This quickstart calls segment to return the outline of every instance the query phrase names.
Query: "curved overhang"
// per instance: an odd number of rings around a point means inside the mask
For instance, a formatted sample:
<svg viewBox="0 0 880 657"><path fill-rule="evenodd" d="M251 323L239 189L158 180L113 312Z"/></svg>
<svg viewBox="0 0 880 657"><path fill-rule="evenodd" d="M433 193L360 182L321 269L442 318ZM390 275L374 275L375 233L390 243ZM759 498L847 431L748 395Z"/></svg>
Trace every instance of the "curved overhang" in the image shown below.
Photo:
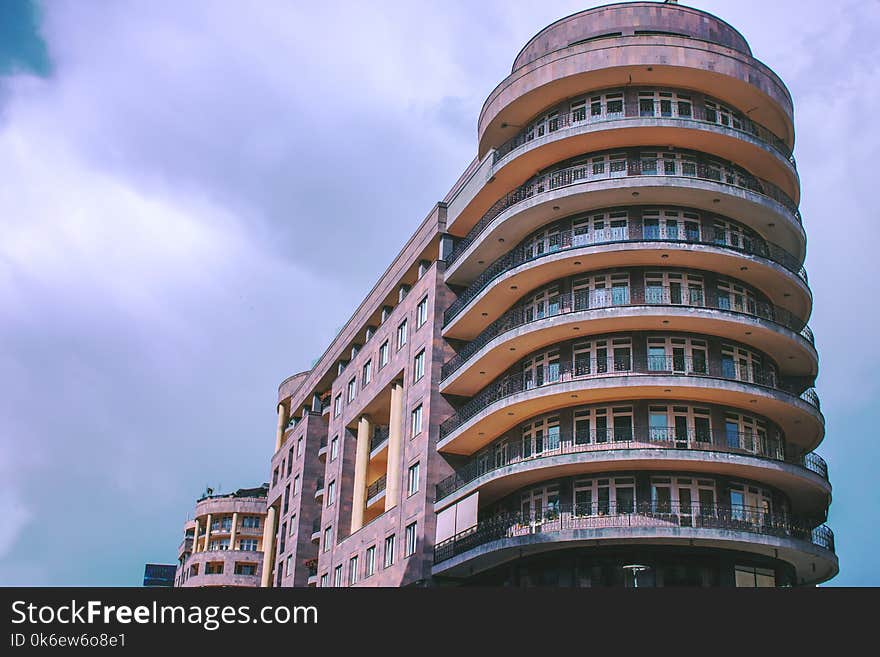
<svg viewBox="0 0 880 657"><path fill-rule="evenodd" d="M666 86L693 90L713 97L737 109L778 136L791 148L794 143L793 110L791 97L781 80L769 68L749 55L713 43L668 35L640 35L609 38L578 44L551 52L517 69L496 87L485 102L478 121L479 157L510 139L522 125L544 110L566 99L604 88L634 86Z"/></svg>
<svg viewBox="0 0 880 657"><path fill-rule="evenodd" d="M792 162L774 147L746 132L717 124L691 119L632 116L564 127L531 140L510 151L493 165L492 174L495 178L495 192L521 184L535 173L554 164L585 153L651 145L684 148L709 154L741 166L757 177L770 181L781 189L797 204L800 199L800 183L798 173Z"/></svg>
<svg viewBox="0 0 880 657"><path fill-rule="evenodd" d="M630 373L594 376L563 380L507 395L487 405L453 429L447 430L437 444L437 451L460 455L471 455L528 418L575 405L598 404L625 399L662 399L719 404L747 410L770 419L780 427L789 444L797 445L804 452L812 451L824 437L824 418L819 409L794 394L750 383L706 376Z"/></svg>
<svg viewBox="0 0 880 657"><path fill-rule="evenodd" d="M799 261L803 261L806 249L806 239L803 227L797 217L780 202L748 189L708 180L683 176L653 176L643 175L578 182L537 193L511 206L496 216L449 266L445 274L446 283L452 285L467 285L482 272L486 264L496 260L529 235L544 225L570 215L611 207L635 205L674 205L723 215L739 221L792 255Z"/></svg>
<svg viewBox="0 0 880 657"><path fill-rule="evenodd" d="M669 545L686 547L714 547L768 556L786 561L795 567L799 584L818 584L834 577L839 569L837 556L831 551L804 539L753 533L738 530L655 525L651 526L601 527L531 533L497 539L472 548L434 565L432 571L434 576L466 577L512 560L544 552L573 547L592 547L611 545Z"/></svg>
<svg viewBox="0 0 880 657"><path fill-rule="evenodd" d="M554 479L575 476L587 476L602 473L637 471L658 471L730 476L764 483L775 487L788 496L794 512L814 516L824 516L831 499L831 485L828 480L803 466L743 453L707 449L688 449L656 447L647 443L639 447L615 448L612 443L598 448L521 460L489 471L434 503L435 513L478 491L480 505L485 507L524 487Z"/></svg>
<svg viewBox="0 0 880 657"><path fill-rule="evenodd" d="M766 320L745 314L712 309L651 304L639 306L612 307L561 313L530 322L499 334L488 342L440 382L440 393L467 397L475 395L490 382L524 357L551 345L575 339L588 339L593 335L619 334L631 331L653 331L659 334L686 333L724 338L751 346L775 357L782 376L815 377L818 372L818 356L814 346L800 334Z"/></svg>
<svg viewBox="0 0 880 657"><path fill-rule="evenodd" d="M763 292L771 302L805 321L812 312L812 293L801 277L778 264L762 257L719 246L681 242L641 241L634 240L630 242L602 243L548 253L504 272L491 281L459 312L443 328L443 337L470 341L530 291L563 278L612 268L651 267L708 271L742 281Z"/></svg>

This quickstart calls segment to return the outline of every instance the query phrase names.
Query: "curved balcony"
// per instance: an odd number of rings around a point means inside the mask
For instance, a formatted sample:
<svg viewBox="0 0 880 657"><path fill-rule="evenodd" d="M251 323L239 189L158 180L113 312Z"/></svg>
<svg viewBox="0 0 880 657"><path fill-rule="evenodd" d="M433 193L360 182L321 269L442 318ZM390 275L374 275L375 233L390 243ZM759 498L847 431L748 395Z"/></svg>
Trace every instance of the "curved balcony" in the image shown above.
<svg viewBox="0 0 880 657"><path fill-rule="evenodd" d="M525 486L555 478L599 472L647 470L683 470L708 474L722 474L761 482L774 486L786 494L796 508L817 510L824 514L830 498L831 489L826 461L816 454L786 454L784 446L779 440L749 432L729 433L714 436L676 427L637 426L632 429L579 431L555 444L545 444L540 451L523 451L521 441L507 440L503 451L474 457L455 468L455 473L438 483L436 489L435 508L443 508L479 489L481 504L486 505Z"/></svg>
<svg viewBox="0 0 880 657"><path fill-rule="evenodd" d="M486 290L502 279L519 278L526 264L531 269L539 265L560 263L554 267L548 267L547 275L532 272L528 281L518 285L518 289L531 289L552 281L556 272L572 258L604 259L599 257L606 253L610 264L621 267L623 258L628 261L638 258L633 264L656 264L660 259L665 260L664 266L669 266L669 252L673 251L678 260L677 265L702 264L715 254L710 271L738 277L760 289L778 290L784 298L791 298L799 291L797 309L808 315L811 303L811 297L806 270L792 254L778 246L757 238L737 244L730 243L726 235L703 236L701 232L690 234L681 231L676 239L637 227L635 231L628 229L623 233L613 233L609 228L597 235L589 236L577 233L570 229L558 231L557 241L538 254L531 244L520 244L484 269L444 312L444 333L465 310L477 310L468 307ZM797 277L786 285L779 275L779 268ZM645 256L627 256L622 252L645 251ZM743 268L743 260L760 266Z"/></svg>
<svg viewBox="0 0 880 657"><path fill-rule="evenodd" d="M800 393L802 386L782 380L773 372L755 368L748 372L708 371L705 363L677 357L651 356L644 363L615 363L611 371L606 365L594 372L585 367L562 362L538 382L520 372L500 377L481 390L440 425L437 451L469 455L526 418L570 405L585 392L591 404L630 399L660 398L723 403L756 412L776 422L784 434L803 451L811 451L821 440L824 430L824 421L816 392L812 388Z"/></svg>
<svg viewBox="0 0 880 657"><path fill-rule="evenodd" d="M523 125L542 110L569 98L614 86L684 88L697 90L732 107L747 109L751 118L769 129L791 146L794 142L791 95L777 75L754 57L702 40L669 34L623 35L618 34L574 44L544 54L517 68L491 92L481 111L478 124L479 157L511 137L510 127ZM655 12L664 5L653 5L650 11Z"/></svg>
<svg viewBox="0 0 880 657"><path fill-rule="evenodd" d="M805 583L817 583L831 578L838 571L833 532L826 525L816 526L815 519L783 513L773 513L757 507L716 505L697 510L691 505L651 502L615 506L609 502L580 505L557 505L532 514L506 513L484 518L472 527L434 546L434 574L448 575L471 574L524 555L580 545L655 543L679 544L683 547L709 545L765 554L769 553L796 566L799 580Z"/></svg>
<svg viewBox="0 0 880 657"><path fill-rule="evenodd" d="M702 107L688 101L686 111L681 111L677 101L652 100L646 103L643 98L632 104L622 96L618 111L608 111L588 112L586 107L567 111L568 104L545 110L542 114L554 116L543 123L530 125L495 149L493 159L496 164L510 153L546 135L580 126L634 119L655 118L674 122L706 124L715 129L723 129L750 139L754 139L771 148L792 166L796 166L791 148L776 135L764 126L738 114L727 116L717 109ZM587 96L616 91L624 92L621 88L602 91L590 92ZM658 91L680 91L663 88Z"/></svg>
<svg viewBox="0 0 880 657"><path fill-rule="evenodd" d="M770 131L738 113L732 113L687 102L627 98L611 111L601 104L595 116L583 107L570 111L568 103L542 112L540 119L532 122L511 139L500 145L493 156L491 174L496 178L494 186L508 189L540 170L582 153L604 149L622 149L651 144L661 144L700 151L738 165L778 186L797 203L800 197L800 182L790 149Z"/></svg>
<svg viewBox="0 0 880 657"><path fill-rule="evenodd" d="M574 322L581 338L605 332L642 329L657 330L660 321L664 331L691 330L736 340L744 333L748 336L749 344L784 361L793 374L816 376L818 367L813 333L803 321L785 309L766 302L751 301L740 308L733 308L725 297L708 298L703 294L688 296L687 291L667 286L658 286L646 289L621 288L626 294L614 294L608 289L585 292L569 292L558 295L558 305L549 306L546 312L537 313L532 306L518 306L510 309L462 347L441 369L441 391L450 394L473 394L488 373L503 371L517 360L520 353L533 351L558 341L571 338L571 326ZM466 364L468 372L479 367L482 379L464 380L465 372L452 379ZM521 349L503 348L515 342L520 343Z"/></svg>
<svg viewBox="0 0 880 657"><path fill-rule="evenodd" d="M675 155L683 152L658 148L650 151L654 156L611 160L595 164L586 160L603 154L597 152L582 155L585 161L539 174L497 199L458 242L447 258L447 282L458 283L459 279L479 272L472 259L494 260L503 255L505 243L518 242L545 223L554 212L571 213L615 205L630 204L643 194L653 204L686 205L715 213L723 208L725 215L742 221L800 259L804 253L805 240L801 217L795 202L776 185L703 154L688 153L688 160L664 159L663 155ZM515 214L518 219L511 225L504 226Z"/></svg>

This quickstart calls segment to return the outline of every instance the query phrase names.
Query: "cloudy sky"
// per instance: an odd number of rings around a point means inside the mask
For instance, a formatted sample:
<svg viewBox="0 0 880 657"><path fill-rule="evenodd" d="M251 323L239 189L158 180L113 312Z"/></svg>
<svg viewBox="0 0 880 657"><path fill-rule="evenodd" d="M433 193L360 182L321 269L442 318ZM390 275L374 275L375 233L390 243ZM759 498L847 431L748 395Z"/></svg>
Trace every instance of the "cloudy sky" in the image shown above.
<svg viewBox="0 0 880 657"><path fill-rule="evenodd" d="M517 52L534 33L557 18L600 3L566 0L540 4L527 0L368 2L229 2L6 0L0 4L0 515L0 585L140 585L145 561L174 563L184 519L207 484L223 491L264 482L274 441L276 385L290 373L309 368L435 202L442 198L476 151L476 118L487 93L506 75ZM694 0L694 4L731 22L788 85L796 103L797 159L803 187L802 210L809 236L807 265L817 308L811 319L821 356L820 392L829 433L819 452L829 461L835 496L829 520L837 536L841 570L833 585L878 584L880 421L877 331L878 267L870 226L879 220L874 171L878 146L880 4L875 0Z"/></svg>

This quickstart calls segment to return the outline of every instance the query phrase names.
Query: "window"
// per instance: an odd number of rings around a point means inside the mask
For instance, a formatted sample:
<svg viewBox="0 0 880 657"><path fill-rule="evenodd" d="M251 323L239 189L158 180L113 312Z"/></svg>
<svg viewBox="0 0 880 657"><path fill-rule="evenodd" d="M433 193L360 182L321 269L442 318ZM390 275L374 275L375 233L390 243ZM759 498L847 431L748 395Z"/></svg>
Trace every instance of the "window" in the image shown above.
<svg viewBox="0 0 880 657"><path fill-rule="evenodd" d="M524 457L541 454L560 449L560 425L559 416L551 416L522 426L522 453Z"/></svg>
<svg viewBox="0 0 880 657"><path fill-rule="evenodd" d="M684 305L702 307L704 302L703 276L671 272L645 272L645 301L650 304L679 305Z"/></svg>
<svg viewBox="0 0 880 657"><path fill-rule="evenodd" d="M340 563L334 570L334 587L341 587L342 583L342 566Z"/></svg>
<svg viewBox="0 0 880 657"><path fill-rule="evenodd" d="M633 414L631 406L622 406L618 407L596 407L576 409L574 415L574 444L604 443L614 441L627 441L632 440L633 432Z"/></svg>
<svg viewBox="0 0 880 657"><path fill-rule="evenodd" d="M338 417L341 412L342 401L342 397L340 393L335 397L334 404L334 417Z"/></svg>
<svg viewBox="0 0 880 657"><path fill-rule="evenodd" d="M294 478L293 483L293 495L295 495L299 493L300 489L300 475L296 475Z"/></svg>
<svg viewBox="0 0 880 657"><path fill-rule="evenodd" d="M327 494L327 507L331 506L335 500L335 494L336 484L335 480L328 483Z"/></svg>
<svg viewBox="0 0 880 657"><path fill-rule="evenodd" d="M273 481L272 485L274 486L277 485L279 473L279 469L280 468L276 467L273 472Z"/></svg>
<svg viewBox="0 0 880 657"><path fill-rule="evenodd" d="M422 413L423 409L421 404L412 411L412 421L411 425L412 427L411 436L416 436L421 432L422 428Z"/></svg>
<svg viewBox="0 0 880 657"><path fill-rule="evenodd" d="M322 588L326 588L328 585L328 581L329 577L327 573L323 573L320 578L320 581L319 586Z"/></svg>
<svg viewBox="0 0 880 657"><path fill-rule="evenodd" d="M407 494L412 495L419 490L420 464L417 462L408 468L407 488Z"/></svg>
<svg viewBox="0 0 880 657"><path fill-rule="evenodd" d="M363 365L362 372L362 387L367 386L371 382L372 362L373 361L369 360Z"/></svg>
<svg viewBox="0 0 880 657"><path fill-rule="evenodd" d="M286 577L289 577L291 573L291 566L292 556L288 555L285 561L285 568L284 573Z"/></svg>
<svg viewBox="0 0 880 657"><path fill-rule="evenodd" d="M330 460L332 461L336 459L338 455L338 435L332 438L330 446Z"/></svg>
<svg viewBox="0 0 880 657"><path fill-rule="evenodd" d="M575 280L572 287L574 310L578 311L593 308L603 308L616 305L630 305L630 290L629 273L622 274L602 274Z"/></svg>
<svg viewBox="0 0 880 657"><path fill-rule="evenodd" d="M296 515L295 513L290 516L290 530L289 534L291 537L295 534L297 526L296 521Z"/></svg>
<svg viewBox="0 0 880 657"><path fill-rule="evenodd" d="M259 516L243 516L241 527L246 528L250 528L259 529L261 525L261 520Z"/></svg>
<svg viewBox="0 0 880 657"><path fill-rule="evenodd" d="M683 240L694 242L700 242L700 220L697 214L689 212L681 212L677 210L646 210L642 213L643 231L643 238L647 240L659 240L678 241Z"/></svg>
<svg viewBox="0 0 880 657"><path fill-rule="evenodd" d="M242 551L257 551L257 539L241 539L239 542L239 549Z"/></svg>
<svg viewBox="0 0 880 657"><path fill-rule="evenodd" d="M298 457L302 456L303 452L304 441L302 437L300 437L297 442L297 457Z"/></svg>
<svg viewBox="0 0 880 657"><path fill-rule="evenodd" d="M287 469L287 473L288 477L291 473L293 464L293 446L288 450Z"/></svg>
<svg viewBox="0 0 880 657"><path fill-rule="evenodd" d="M368 547L365 553L365 579L373 575L375 571L375 560L376 546L374 545L369 547Z"/></svg>
<svg viewBox="0 0 880 657"><path fill-rule="evenodd" d="M388 364L389 360L389 344L387 340L379 347L379 362L378 366L380 370L383 367Z"/></svg>
<svg viewBox="0 0 880 657"><path fill-rule="evenodd" d="M395 535L393 534L385 538L384 549L384 568L390 567L394 562Z"/></svg>
<svg viewBox="0 0 880 657"><path fill-rule="evenodd" d="M758 568L739 565L735 565L735 587L775 587L776 583L775 572L770 569Z"/></svg>
<svg viewBox="0 0 880 657"><path fill-rule="evenodd" d="M353 401L356 395L356 379L352 378L348 383L347 388L347 401L349 402Z"/></svg>
<svg viewBox="0 0 880 657"><path fill-rule="evenodd" d="M256 565L251 563L236 563L234 569L234 573L237 575L250 575L252 576L256 574Z"/></svg>
<svg viewBox="0 0 880 657"><path fill-rule="evenodd" d="M206 563L205 574L223 574L223 562L210 562Z"/></svg>
<svg viewBox="0 0 880 657"><path fill-rule="evenodd" d="M348 581L349 585L354 585L358 580L358 557L359 556L355 555L350 558L349 563L349 576Z"/></svg>
<svg viewBox="0 0 880 657"><path fill-rule="evenodd" d="M654 442L666 442L677 448L700 447L699 443L705 444L711 442L710 410L706 408L699 408L687 406L649 406L649 441Z"/></svg>
<svg viewBox="0 0 880 657"><path fill-rule="evenodd" d="M691 338L647 337L647 344L648 371L670 371L676 373L699 374L707 374L708 351L707 342L702 339Z"/></svg>
<svg viewBox="0 0 880 657"><path fill-rule="evenodd" d="M399 349L406 344L407 340L407 321L405 320L397 327L397 349Z"/></svg>
<svg viewBox="0 0 880 657"><path fill-rule="evenodd" d="M404 556L408 557L414 554L416 550L417 538L416 532L417 524L414 522L406 527L405 532L405 552Z"/></svg>
<svg viewBox="0 0 880 657"><path fill-rule="evenodd" d="M427 311L428 303L428 299L426 295L419 303L417 307L416 324L417 329L424 325L427 320L428 313Z"/></svg>
<svg viewBox="0 0 880 657"><path fill-rule="evenodd" d="M612 479L582 480L575 481L574 490L574 507L578 515L609 515L628 514L633 512L635 504L635 480L631 477L620 477Z"/></svg>
<svg viewBox="0 0 880 657"><path fill-rule="evenodd" d="M330 550L332 538L332 525L325 528L323 535L323 551L327 552Z"/></svg>
<svg viewBox="0 0 880 657"><path fill-rule="evenodd" d="M559 381L560 375L560 361L559 350L552 350L538 355L528 360L523 363L523 375L522 379L524 388L528 389Z"/></svg>
<svg viewBox="0 0 880 657"><path fill-rule="evenodd" d="M415 381L419 380L423 377L424 373L425 355L425 351L424 349L414 358L414 371L413 380Z"/></svg>
<svg viewBox="0 0 880 657"><path fill-rule="evenodd" d="M209 551L228 550L229 548L229 541L228 537L223 539L217 539L211 541L209 547Z"/></svg>

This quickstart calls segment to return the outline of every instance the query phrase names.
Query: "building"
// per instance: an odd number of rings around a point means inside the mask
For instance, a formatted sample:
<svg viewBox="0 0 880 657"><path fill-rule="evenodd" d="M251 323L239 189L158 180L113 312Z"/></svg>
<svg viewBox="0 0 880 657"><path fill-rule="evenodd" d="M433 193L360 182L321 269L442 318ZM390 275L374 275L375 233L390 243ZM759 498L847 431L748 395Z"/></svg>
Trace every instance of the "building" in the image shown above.
<svg viewBox="0 0 880 657"><path fill-rule="evenodd" d="M168 565L164 564L145 564L145 569L143 583L143 587L174 587L177 566L173 564Z"/></svg>
<svg viewBox="0 0 880 657"><path fill-rule="evenodd" d="M288 378L279 388L276 443L271 465L263 586L545 585L564 586L780 586L817 584L837 574L833 535L824 524L832 492L825 462L813 452L826 433L815 389L819 361L808 322L813 301L803 264L807 241L799 210L792 98L780 78L753 56L745 39L731 26L708 13L672 3L634 2L609 5L574 14L543 29L517 55L510 75L491 92L478 119L478 154L446 197L434 207L313 368Z"/></svg>
<svg viewBox="0 0 880 657"><path fill-rule="evenodd" d="M184 537L178 549L178 563L174 577L174 587L220 586L251 587L259 586L262 567L267 493L269 485L265 484L258 488L240 489L228 494L207 494L197 501L193 517L184 524Z"/></svg>

